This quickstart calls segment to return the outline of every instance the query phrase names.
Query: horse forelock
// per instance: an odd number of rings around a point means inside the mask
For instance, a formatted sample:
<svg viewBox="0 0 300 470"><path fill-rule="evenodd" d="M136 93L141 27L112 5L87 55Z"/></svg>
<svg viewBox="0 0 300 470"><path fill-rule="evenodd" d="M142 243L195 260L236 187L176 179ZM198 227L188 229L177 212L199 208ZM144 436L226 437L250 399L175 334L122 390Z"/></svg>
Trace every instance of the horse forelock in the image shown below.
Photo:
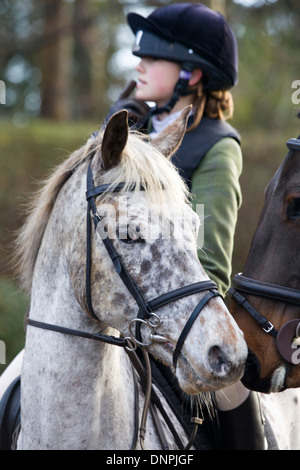
<svg viewBox="0 0 300 470"><path fill-rule="evenodd" d="M107 171L95 175L97 184L108 183L113 186L125 181L124 193L132 183L136 183L136 189L143 185L150 202L159 205L163 208L172 206L179 208L188 203L188 190L173 164L142 136L135 132L131 131L125 148L123 152L124 156L120 165ZM29 293L30 291L35 263L47 224L59 192L66 182L81 164L85 162L95 153L101 149L102 133L99 132L98 137L89 139L87 143L71 154L69 158L62 162L42 184L41 188L35 195L28 208L28 216L16 239L14 254L14 264L22 286Z"/></svg>
<svg viewBox="0 0 300 470"><path fill-rule="evenodd" d="M144 135L131 131L126 145L123 152L124 156L119 165L100 175L99 184L106 183L112 183L113 186L121 182L126 182L122 192L126 192L132 183L136 183L137 192L141 184L144 188L150 203L162 205L165 204L172 204L181 206L187 203L189 197L189 193L186 186L175 167L168 158L164 157L158 149L151 144L151 141L145 139Z"/></svg>

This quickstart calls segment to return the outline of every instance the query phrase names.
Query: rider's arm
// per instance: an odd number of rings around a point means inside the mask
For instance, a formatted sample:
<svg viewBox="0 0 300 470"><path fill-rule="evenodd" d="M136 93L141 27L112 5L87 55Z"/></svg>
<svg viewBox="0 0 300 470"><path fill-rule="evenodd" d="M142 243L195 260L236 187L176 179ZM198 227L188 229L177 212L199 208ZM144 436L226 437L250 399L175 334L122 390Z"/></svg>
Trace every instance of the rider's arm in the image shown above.
<svg viewBox="0 0 300 470"><path fill-rule="evenodd" d="M198 256L209 277L217 283L221 294L225 295L230 283L233 243L238 211L242 200L239 178L242 171L242 153L239 145L233 138L224 138L212 147L201 161L192 178L193 205L195 209L197 204L204 204L204 246L198 250Z"/></svg>

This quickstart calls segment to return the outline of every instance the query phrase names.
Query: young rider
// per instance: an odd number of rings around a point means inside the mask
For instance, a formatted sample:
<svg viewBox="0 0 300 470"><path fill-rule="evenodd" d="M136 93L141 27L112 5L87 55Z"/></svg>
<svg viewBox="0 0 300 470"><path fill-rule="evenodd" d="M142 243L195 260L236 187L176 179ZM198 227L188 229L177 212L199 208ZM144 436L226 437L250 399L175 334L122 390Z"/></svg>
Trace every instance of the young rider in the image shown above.
<svg viewBox="0 0 300 470"><path fill-rule="evenodd" d="M141 59L136 68L139 80L129 86L120 99L111 109L108 117L114 112L125 107L128 111L131 124L153 136L160 132L189 104L193 105L186 133L173 161L191 189L193 205L204 204L204 247L199 247L198 256L209 277L216 282L221 293L225 294L230 285L232 251L238 210L241 203L241 194L239 179L242 169L242 158L239 133L225 121L233 114L233 100L229 89L236 84L238 75L238 56L235 36L223 16L201 4L178 3L158 8L146 18L136 13L128 13L128 23L135 36L133 54ZM240 382L216 394L218 411L224 449L265 449L264 432L257 395L249 391ZM155 102L156 106L150 109L146 101ZM134 98L128 96L136 86Z"/></svg>

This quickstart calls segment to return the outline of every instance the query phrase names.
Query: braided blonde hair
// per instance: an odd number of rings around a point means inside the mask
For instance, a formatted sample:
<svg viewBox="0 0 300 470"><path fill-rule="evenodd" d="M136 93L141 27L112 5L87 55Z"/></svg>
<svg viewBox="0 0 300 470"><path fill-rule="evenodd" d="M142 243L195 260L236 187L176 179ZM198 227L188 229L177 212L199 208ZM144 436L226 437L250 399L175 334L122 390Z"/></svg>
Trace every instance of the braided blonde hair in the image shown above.
<svg viewBox="0 0 300 470"><path fill-rule="evenodd" d="M210 118L214 119L223 120L227 120L233 116L234 106L232 95L229 90L211 91L204 91L202 81L197 86L196 93L197 93L195 101L193 105L195 119L191 126L186 130L189 132L196 128L199 124L203 116L204 115Z"/></svg>

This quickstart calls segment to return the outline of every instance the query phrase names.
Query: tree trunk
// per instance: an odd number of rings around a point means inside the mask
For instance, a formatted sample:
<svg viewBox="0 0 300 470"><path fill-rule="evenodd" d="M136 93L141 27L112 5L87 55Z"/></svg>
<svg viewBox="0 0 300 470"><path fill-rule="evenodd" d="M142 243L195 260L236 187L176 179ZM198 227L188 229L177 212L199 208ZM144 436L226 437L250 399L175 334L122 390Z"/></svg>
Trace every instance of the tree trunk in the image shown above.
<svg viewBox="0 0 300 470"><path fill-rule="evenodd" d="M93 107L92 90L92 63L91 52L93 49L93 29L92 25L93 17L90 0L76 0L74 4L74 12L73 23L74 27L73 68L73 89L75 92L75 98L72 103L72 113L74 118L85 118L91 116Z"/></svg>
<svg viewBox="0 0 300 470"><path fill-rule="evenodd" d="M210 0L210 7L215 10L219 12L225 17L226 17L226 0Z"/></svg>
<svg viewBox="0 0 300 470"><path fill-rule="evenodd" d="M45 3L45 28L44 32L45 40L45 46L42 52L41 59L42 81L42 98L41 115L48 118L62 120L69 118L68 93L69 86L68 77L69 41L64 34L64 28L69 20L68 15L69 5L62 0L53 0Z"/></svg>

